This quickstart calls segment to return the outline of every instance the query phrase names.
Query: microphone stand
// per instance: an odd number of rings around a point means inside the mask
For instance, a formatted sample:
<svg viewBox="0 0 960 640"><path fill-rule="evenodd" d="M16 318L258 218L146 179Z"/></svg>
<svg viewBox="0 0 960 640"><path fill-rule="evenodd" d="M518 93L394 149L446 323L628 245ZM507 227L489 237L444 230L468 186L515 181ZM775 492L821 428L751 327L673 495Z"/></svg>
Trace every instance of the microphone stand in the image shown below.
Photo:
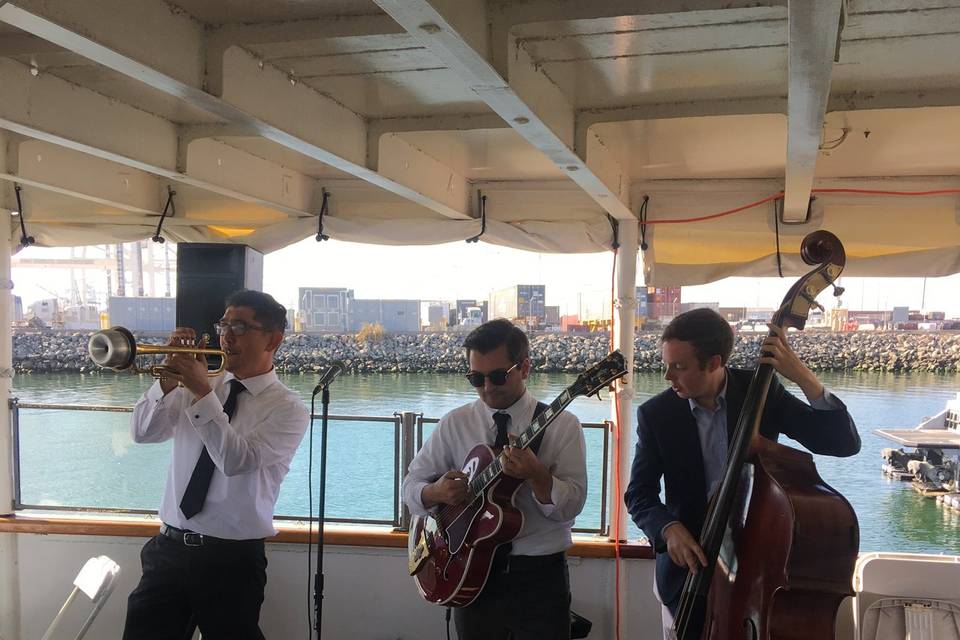
<svg viewBox="0 0 960 640"><path fill-rule="evenodd" d="M328 412L330 399L329 388L331 380L322 386L322 394L321 398L322 408L321 433L321 459L320 482L318 502L318 531L317 554L317 567L314 579L314 594L315 628L317 640L321 639L322 619L322 607L324 583L323 564L324 537L325 500L328 429Z"/></svg>

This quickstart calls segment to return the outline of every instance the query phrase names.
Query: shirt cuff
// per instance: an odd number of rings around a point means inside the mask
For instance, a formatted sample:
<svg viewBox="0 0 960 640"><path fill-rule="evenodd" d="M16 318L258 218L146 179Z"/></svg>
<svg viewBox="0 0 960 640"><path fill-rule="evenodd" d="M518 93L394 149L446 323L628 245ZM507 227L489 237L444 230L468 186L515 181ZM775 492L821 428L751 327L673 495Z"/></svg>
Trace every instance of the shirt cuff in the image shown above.
<svg viewBox="0 0 960 640"><path fill-rule="evenodd" d="M155 381L147 391L145 395L147 399L155 403L159 403L165 396L159 381ZM176 390L175 388L171 393Z"/></svg>
<svg viewBox="0 0 960 640"><path fill-rule="evenodd" d="M212 390L210 392L190 406L183 410L188 420L196 429L214 420L218 414L223 414L223 407Z"/></svg>
<svg viewBox="0 0 960 640"><path fill-rule="evenodd" d="M566 492L564 484L555 477L552 477L551 495L550 493L551 504L545 504L540 502L537 498L535 492L531 490L531 494L536 505L544 517L548 517L556 511L558 505L566 498Z"/></svg>
<svg viewBox="0 0 960 640"><path fill-rule="evenodd" d="M679 520L675 520L669 522L662 527L659 533L661 539L665 541L664 534L667 529L672 526L681 522Z"/></svg>
<svg viewBox="0 0 960 640"><path fill-rule="evenodd" d="M824 388L823 394L819 397L813 400L810 404L813 409L820 410L835 410L844 409L844 404L825 387Z"/></svg>

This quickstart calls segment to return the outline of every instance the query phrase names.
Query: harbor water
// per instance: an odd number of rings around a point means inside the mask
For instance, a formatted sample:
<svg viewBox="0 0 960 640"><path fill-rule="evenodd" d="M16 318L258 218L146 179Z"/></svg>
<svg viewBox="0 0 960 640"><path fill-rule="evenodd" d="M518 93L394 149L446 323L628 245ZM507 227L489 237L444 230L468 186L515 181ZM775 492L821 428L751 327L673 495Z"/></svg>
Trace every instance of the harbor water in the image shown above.
<svg viewBox="0 0 960 640"><path fill-rule="evenodd" d="M847 404L859 428L864 447L857 456L845 459L816 456L820 476L851 500L861 523L861 550L960 554L960 525L957 514L937 506L934 500L917 495L907 483L893 482L882 477L880 450L891 445L872 431L884 427L908 428L936 413L960 390L960 374L841 372L821 374L826 385ZM87 412L64 410L21 409L19 431L21 504L43 506L154 510L159 505L165 481L169 444L135 445L129 437L129 413ZM328 518L388 521L395 519L395 453L397 433L393 422L332 420L330 427L326 510ZM432 419L476 397L462 376L450 374L370 374L341 376L331 389L330 415L393 417L394 412L413 411ZM14 395L22 403L132 406L153 379L129 374L18 374L14 380ZM303 442L281 490L277 513L305 518L309 509L308 436ZM586 430L590 486L588 502L576 526L588 529L600 527L603 429ZM550 401L576 379L573 374L532 374L528 386L539 400ZM610 401L580 398L569 407L584 423L602 422L610 417ZM666 388L662 378L656 373L636 374L637 404ZM283 382L300 393L309 406L315 375L283 375ZM313 442L313 511L319 484L320 426L317 418ZM629 436L635 441L635 406L629 409ZM640 537L636 527L630 527L630 538Z"/></svg>

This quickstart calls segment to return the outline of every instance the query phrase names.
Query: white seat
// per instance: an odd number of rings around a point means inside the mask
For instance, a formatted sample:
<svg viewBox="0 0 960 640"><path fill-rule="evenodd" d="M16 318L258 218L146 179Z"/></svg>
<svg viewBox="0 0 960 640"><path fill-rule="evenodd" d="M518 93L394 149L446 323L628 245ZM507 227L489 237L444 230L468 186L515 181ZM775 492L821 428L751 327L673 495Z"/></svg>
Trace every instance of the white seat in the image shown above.
<svg viewBox="0 0 960 640"><path fill-rule="evenodd" d="M43 636L42 640L49 640L72 602L79 592L84 594L92 601L92 609L76 636L76 640L81 640L97 615L114 589L116 579L120 570L119 565L106 556L98 556L88 560L81 569L74 581L74 587L67 599Z"/></svg>
<svg viewBox="0 0 960 640"><path fill-rule="evenodd" d="M940 556L919 554L869 553L860 556L855 570L854 583L856 594L854 610L857 640L960 640L960 556Z"/></svg>

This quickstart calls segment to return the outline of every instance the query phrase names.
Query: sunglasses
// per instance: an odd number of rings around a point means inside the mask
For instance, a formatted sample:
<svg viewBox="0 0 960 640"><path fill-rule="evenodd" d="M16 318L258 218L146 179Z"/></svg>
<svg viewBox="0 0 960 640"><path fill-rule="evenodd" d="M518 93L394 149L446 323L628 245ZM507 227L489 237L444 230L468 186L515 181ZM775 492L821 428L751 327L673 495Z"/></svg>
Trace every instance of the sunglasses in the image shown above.
<svg viewBox="0 0 960 640"><path fill-rule="evenodd" d="M511 372L519 366L519 362L508 369L498 369L485 374L473 371L464 375L468 381L473 387L478 388L483 387L485 379L489 379L492 384L498 386L505 384L508 376Z"/></svg>
<svg viewBox="0 0 960 640"><path fill-rule="evenodd" d="M224 335L228 330L236 336L241 336L249 331L254 330L267 331L266 327L248 325L243 322L237 322L229 323L220 321L214 324L215 331L218 336Z"/></svg>

